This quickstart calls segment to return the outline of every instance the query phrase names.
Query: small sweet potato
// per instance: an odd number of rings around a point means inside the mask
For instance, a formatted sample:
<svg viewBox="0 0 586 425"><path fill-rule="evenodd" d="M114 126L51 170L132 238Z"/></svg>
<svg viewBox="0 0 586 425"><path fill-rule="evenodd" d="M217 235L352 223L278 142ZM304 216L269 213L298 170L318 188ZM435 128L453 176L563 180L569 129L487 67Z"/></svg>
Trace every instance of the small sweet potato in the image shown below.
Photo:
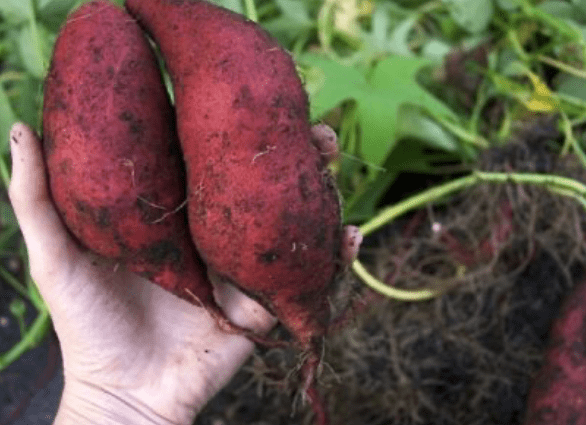
<svg viewBox="0 0 586 425"><path fill-rule="evenodd" d="M586 425L586 281L578 285L572 292L563 308L560 316L554 323L551 330L551 342L546 354L545 362L535 379L529 394L527 414L525 425Z"/></svg>
<svg viewBox="0 0 586 425"><path fill-rule="evenodd" d="M204 265L199 258L189 235L185 204L185 179L184 164L175 131L174 113L162 80L156 58L140 28L124 10L107 1L93 1L82 6L70 16L58 36L45 86L43 113L43 148L48 168L51 193L59 213L69 229L82 245L103 256L116 259L132 270L185 299L218 312Z"/></svg>
<svg viewBox="0 0 586 425"><path fill-rule="evenodd" d="M341 248L342 233L339 195L326 166L326 156L311 142L311 128L308 118L308 99L290 55L258 25L237 14L203 1L193 0L126 0L126 7L158 44L171 76L175 93L178 130L187 170L188 200L188 216L192 237L204 261L213 272L236 285L276 315L291 332L307 356L303 369L307 394L314 406L320 423L326 423L325 413L314 387L315 371L320 359L330 311L327 297L332 283L341 267Z"/></svg>

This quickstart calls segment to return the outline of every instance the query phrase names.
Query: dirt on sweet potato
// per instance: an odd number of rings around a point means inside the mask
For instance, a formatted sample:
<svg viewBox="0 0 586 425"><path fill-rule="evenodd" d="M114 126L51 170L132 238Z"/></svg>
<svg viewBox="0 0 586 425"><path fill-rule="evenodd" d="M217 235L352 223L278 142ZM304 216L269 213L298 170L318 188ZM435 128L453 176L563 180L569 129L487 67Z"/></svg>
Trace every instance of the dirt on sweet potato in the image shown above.
<svg viewBox="0 0 586 425"><path fill-rule="evenodd" d="M342 267L341 252L342 232L339 194L327 169L327 156L312 143L311 126L308 117L308 99L291 57L275 40L258 25L237 14L204 1L127 0L126 7L159 46L172 79L176 102L178 132L187 168L188 212L191 234L203 259L213 272L235 284L275 314L294 336L306 356L303 370L306 392L316 408L319 424L326 421L314 387L315 372L322 354L323 340L329 321L328 297L332 282Z"/></svg>
<svg viewBox="0 0 586 425"><path fill-rule="evenodd" d="M120 260L132 270L183 298L206 306L215 304L206 271L189 236L185 204L185 168L175 130L175 118L153 51L138 25L124 10L107 1L93 1L83 5L69 16L57 39L45 87L43 113L43 147L48 169L51 194L58 210L66 225L82 245L103 256Z"/></svg>

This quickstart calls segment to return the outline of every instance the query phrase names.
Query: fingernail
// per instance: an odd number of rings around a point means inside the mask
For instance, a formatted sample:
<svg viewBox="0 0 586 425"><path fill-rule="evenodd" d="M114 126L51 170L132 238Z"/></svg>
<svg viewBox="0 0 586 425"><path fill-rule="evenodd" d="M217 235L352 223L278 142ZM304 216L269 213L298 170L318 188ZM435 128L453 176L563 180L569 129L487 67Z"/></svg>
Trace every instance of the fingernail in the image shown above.
<svg viewBox="0 0 586 425"><path fill-rule="evenodd" d="M10 145L11 147L19 143L19 140L22 136L22 129L18 129L16 123L12 128L10 132Z"/></svg>
<svg viewBox="0 0 586 425"><path fill-rule="evenodd" d="M12 132L11 132L9 136L10 141L9 146L9 150L12 151L13 144L14 145L18 143L18 141Z"/></svg>

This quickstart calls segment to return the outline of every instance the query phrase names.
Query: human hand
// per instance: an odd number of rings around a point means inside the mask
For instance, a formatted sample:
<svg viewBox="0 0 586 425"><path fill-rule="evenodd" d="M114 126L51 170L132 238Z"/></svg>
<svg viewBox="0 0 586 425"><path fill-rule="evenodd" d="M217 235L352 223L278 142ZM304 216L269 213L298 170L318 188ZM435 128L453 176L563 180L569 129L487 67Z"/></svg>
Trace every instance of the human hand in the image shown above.
<svg viewBox="0 0 586 425"><path fill-rule="evenodd" d="M217 391L224 386L252 352L253 344L245 337L222 332L207 312L186 302L128 271L123 266L97 256L81 247L65 228L55 209L49 193L45 167L38 137L24 124L15 124L10 135L13 166L9 195L28 249L31 273L50 311L63 354L65 387L55 424L110 423L147 424L191 424L196 414ZM268 331L277 321L261 306L230 286L218 283L215 294L220 305L234 323L261 333Z"/></svg>
<svg viewBox="0 0 586 425"><path fill-rule="evenodd" d="M15 124L10 135L13 167L9 195L27 246L32 276L49 308L63 354L65 387L55 423L59 425L92 423L109 424L191 424L196 414L216 392L226 384L253 351L253 344L243 336L225 333L218 328L214 319L203 309L194 306L130 272L123 266L97 256L81 247L65 228L51 200L39 138L24 124ZM261 334L266 332L277 322L265 309L230 285L214 282L216 299L233 323ZM315 126L314 131L315 144L332 160L336 155L335 133L323 126ZM356 229L348 226L343 251L343 259L349 263L355 258L361 238Z"/></svg>

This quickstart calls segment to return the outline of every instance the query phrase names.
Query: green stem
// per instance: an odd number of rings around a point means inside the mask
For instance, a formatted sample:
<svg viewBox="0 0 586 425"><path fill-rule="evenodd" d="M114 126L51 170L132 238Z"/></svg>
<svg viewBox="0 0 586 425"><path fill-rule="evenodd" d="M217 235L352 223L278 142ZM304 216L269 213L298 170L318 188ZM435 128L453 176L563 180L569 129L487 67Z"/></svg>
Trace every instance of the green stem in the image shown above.
<svg viewBox="0 0 586 425"><path fill-rule="evenodd" d="M463 189L475 183L476 179L474 175L470 175L424 191L410 197L396 204L384 209L376 216L360 227L361 233L365 236L387 224L392 221L397 217L402 215L411 210L421 207L452 193Z"/></svg>
<svg viewBox="0 0 586 425"><path fill-rule="evenodd" d="M391 206L384 209L376 216L366 223L361 226L360 230L364 236L369 234L390 222L399 216L409 211L436 201L448 195L478 183L484 182L489 183L503 183L510 182L520 184L530 184L540 186L550 186L556 188L566 189L578 195L582 196L586 196L586 186L579 181L564 177L547 174L525 173L509 173L474 171L472 174L426 190L410 197L397 204Z"/></svg>
<svg viewBox="0 0 586 425"><path fill-rule="evenodd" d="M392 221L399 216L422 206L435 202L453 193L479 183L496 183L501 184L505 183L526 184L544 187L560 195L569 197L578 201L586 208L586 186L579 181L564 177L548 174L524 173L510 173L475 171L472 174L426 190L384 209L372 219L359 228L364 237ZM369 286L374 290L394 299L408 301L419 301L433 298L444 292L449 288L441 287L437 289L405 290L389 287L367 272L358 259L351 265L355 273Z"/></svg>
<svg viewBox="0 0 586 425"><path fill-rule="evenodd" d="M472 112L468 127L471 134L478 134L478 128L481 117L482 110L487 101L486 94L486 86L487 88L486 80L483 80L479 89L477 92L476 100Z"/></svg>
<svg viewBox="0 0 586 425"><path fill-rule="evenodd" d="M525 15L536 20L541 22L541 23L554 29L561 35L567 37L571 40L583 46L584 42L581 34L578 29L562 20L532 5L526 0L521 0L516 2L520 4Z"/></svg>
<svg viewBox="0 0 586 425"><path fill-rule="evenodd" d="M7 82L11 82L20 81L25 77L25 73L21 72L13 71L4 71L4 72L0 74L0 84L3 84Z"/></svg>
<svg viewBox="0 0 586 425"><path fill-rule="evenodd" d="M566 141L562 150L562 154L566 153L569 146L572 147L576 155L582 164L582 166L586 167L586 155L580 145L578 141L574 136L571 123L568 117L562 109L560 112L562 117L563 130L565 135Z"/></svg>
<svg viewBox="0 0 586 425"><path fill-rule="evenodd" d="M419 7L416 11L416 13L421 14L425 14L433 12L437 12L443 9L446 9L444 2L440 1L432 1L427 3L426 3Z"/></svg>
<svg viewBox="0 0 586 425"><path fill-rule="evenodd" d="M0 371L5 369L27 351L37 346L45 336L49 328L51 321L49 311L40 294L37 286L30 275L30 269L24 243L21 243L19 252L24 261L26 271L25 276L26 289L11 275L0 267L0 273L5 280L12 284L16 283L15 288L19 294L29 299L39 312L35 320L28 329L26 329L21 340L6 352L0 355Z"/></svg>
<svg viewBox="0 0 586 425"><path fill-rule="evenodd" d="M44 61L45 60L41 46L40 36L36 16L35 9L32 1L27 2L29 6L28 10L29 14L29 23L31 26L31 35L32 41L34 48L34 50L39 59L42 63L44 69L46 69Z"/></svg>
<svg viewBox="0 0 586 425"><path fill-rule="evenodd" d="M21 338L24 338L26 335L26 324L23 316L17 316L16 319L18 323L20 334Z"/></svg>
<svg viewBox="0 0 586 425"><path fill-rule="evenodd" d="M20 295L25 298L30 300L30 295L26 288L11 274L2 267L0 267L0 275L4 280L6 282Z"/></svg>
<svg viewBox="0 0 586 425"><path fill-rule="evenodd" d="M578 126L582 124L586 123L586 113L581 114L583 115L574 118L570 120L571 126L573 127Z"/></svg>
<svg viewBox="0 0 586 425"><path fill-rule="evenodd" d="M489 148L489 142L481 136L477 134L473 134L458 125L453 123L446 119L438 115L433 114L434 119L437 121L449 131L462 140L480 148Z"/></svg>
<svg viewBox="0 0 586 425"><path fill-rule="evenodd" d="M260 20L261 17L271 14L280 10L276 5L272 3L267 3L269 4L264 4L259 6L257 9L257 14Z"/></svg>
<svg viewBox="0 0 586 425"><path fill-rule="evenodd" d="M529 56L524 50L522 45L517 36L516 32L512 29L511 29L507 31L507 37L513 48L517 53L520 58L525 62L529 62Z"/></svg>
<svg viewBox="0 0 586 425"><path fill-rule="evenodd" d="M247 18L252 21L257 22L258 22L258 15L254 1L255 0L244 0L246 13Z"/></svg>
<svg viewBox="0 0 586 425"><path fill-rule="evenodd" d="M576 180L570 178L549 174L523 173L508 173L475 171L473 174L478 180L478 182L497 183L505 183L509 182L519 184L528 184L538 186L566 189L578 195L582 196L586 196L586 186L582 183Z"/></svg>
<svg viewBox="0 0 586 425"><path fill-rule="evenodd" d="M16 225L12 225L14 226L6 227L5 230L0 233L0 246L5 246L12 237L19 231L19 227Z"/></svg>
<svg viewBox="0 0 586 425"><path fill-rule="evenodd" d="M0 355L0 371L2 371L27 351L37 346L45 335L50 323L50 317L47 310L43 309L39 313L35 320L26 332L21 340L8 351Z"/></svg>
<svg viewBox="0 0 586 425"><path fill-rule="evenodd" d="M556 93L555 96L559 98L561 100L571 105L581 109L583 110L586 109L586 102L583 100L570 95L560 93Z"/></svg>
<svg viewBox="0 0 586 425"><path fill-rule="evenodd" d="M444 288L436 289L404 290L392 287L384 284L370 274L358 260L353 263L352 267L355 273L370 287L376 291L390 298L402 301L423 301L435 298L443 292L444 292Z"/></svg>
<svg viewBox="0 0 586 425"><path fill-rule="evenodd" d="M559 195L567 197L572 198L582 205L586 211L586 198L583 197L570 190L567 189L550 187L551 188L548 188L550 191Z"/></svg>
<svg viewBox="0 0 586 425"><path fill-rule="evenodd" d="M567 64L552 58L542 55L538 55L536 58L542 62L557 68L562 71L582 79L586 79L586 73L584 70L578 69Z"/></svg>
<svg viewBox="0 0 586 425"><path fill-rule="evenodd" d="M0 258L5 257L12 257L15 255L14 251L8 250L4 250L0 249ZM1 246L2 246L1 242L0 245Z"/></svg>
<svg viewBox="0 0 586 425"><path fill-rule="evenodd" d="M4 156L0 157L0 177L4 186L6 189L9 187L10 181L10 173L6 164L6 163Z"/></svg>

